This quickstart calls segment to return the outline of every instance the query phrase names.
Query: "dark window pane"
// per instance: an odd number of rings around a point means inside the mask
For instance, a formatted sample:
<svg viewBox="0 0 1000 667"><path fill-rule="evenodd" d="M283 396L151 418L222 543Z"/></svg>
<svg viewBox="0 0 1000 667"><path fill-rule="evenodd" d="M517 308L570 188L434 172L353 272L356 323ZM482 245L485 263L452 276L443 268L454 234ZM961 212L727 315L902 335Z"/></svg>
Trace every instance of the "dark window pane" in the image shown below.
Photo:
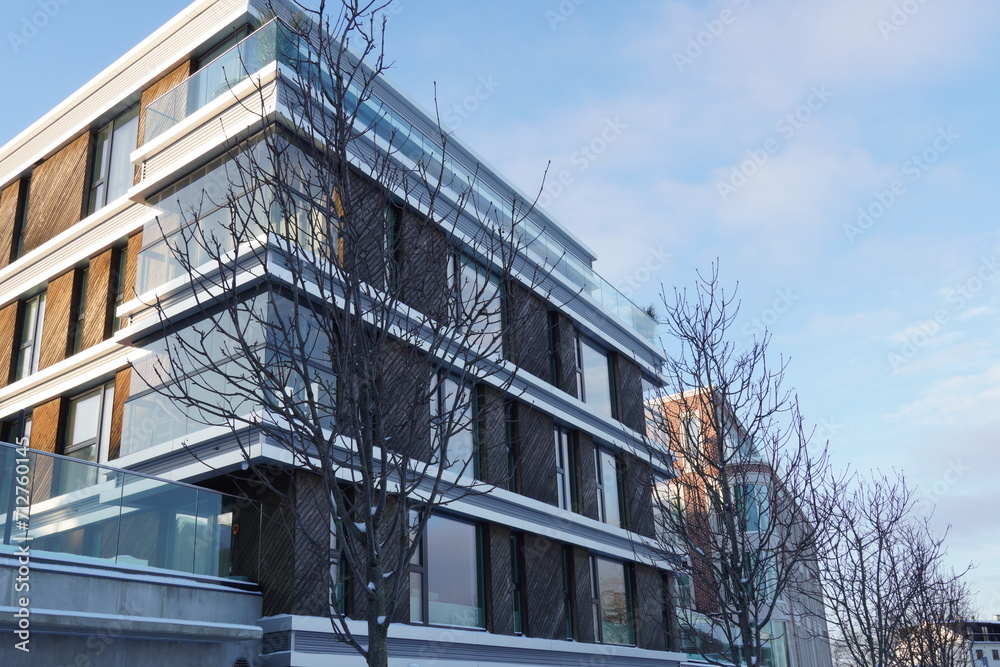
<svg viewBox="0 0 1000 667"><path fill-rule="evenodd" d="M474 525L439 517L432 517L427 524L427 562L429 622L436 624L477 627L483 627L483 616L480 596L477 530Z"/></svg>

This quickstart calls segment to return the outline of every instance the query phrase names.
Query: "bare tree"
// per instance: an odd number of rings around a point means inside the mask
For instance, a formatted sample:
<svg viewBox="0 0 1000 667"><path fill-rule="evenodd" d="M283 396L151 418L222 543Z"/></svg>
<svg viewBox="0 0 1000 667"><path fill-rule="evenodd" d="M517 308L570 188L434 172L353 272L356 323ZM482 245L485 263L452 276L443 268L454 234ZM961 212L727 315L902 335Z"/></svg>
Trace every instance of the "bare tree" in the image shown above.
<svg viewBox="0 0 1000 667"><path fill-rule="evenodd" d="M506 469L505 443L484 442L478 427L512 395L518 356L533 344L545 344L521 329L506 300L513 283L532 290L545 274L525 261L524 245L534 240L521 224L533 203L492 200L479 188L478 168L460 166L440 126L428 137L378 100L384 26L381 0L345 0L317 10L272 6L275 21L262 29L275 31L262 59L275 58L297 75L265 80L241 103L251 109L265 108L276 94L280 108L255 137L239 137L224 156L155 200L165 255L160 282L175 276L191 282L182 304L171 294L156 301L165 335L144 347L156 353L135 365L137 373L157 395L168 400L187 433L196 427L225 427L235 437L259 496L271 497L278 508L272 517L288 526L294 569L269 573L272 592L287 579L288 595L321 599L338 638L353 647L371 666L387 664L389 623L409 618L409 567L420 542L419 535L438 506L505 480L486 470ZM260 462L261 447L279 448L288 466ZM366 621L364 636L355 636L350 617ZM503 456L503 466L487 465L487 461Z"/></svg>
<svg viewBox="0 0 1000 667"><path fill-rule="evenodd" d="M651 448L660 465L676 464L677 478L657 483L656 499L659 549L665 558L675 553L681 560L678 581L693 592L681 591L677 621L688 651L702 654L711 664L761 664L773 641L785 641L769 625L778 610L802 586L818 587L814 574L821 533L828 511L822 491L826 485L836 484L823 446L813 447L799 411L796 396L783 386L786 361L773 362L767 355L769 334L741 349L734 336L740 304L721 287L715 265L709 274L701 275L693 291L679 290L663 295L666 347L665 386L652 401L652 430L661 446Z"/></svg>
<svg viewBox="0 0 1000 667"><path fill-rule="evenodd" d="M943 564L946 553L944 546L945 536L934 535L926 519L918 519L913 512L915 499L902 474L890 477L873 473L871 477L857 479L850 492L840 490L829 498L835 509L826 527L828 534L822 560L823 583L826 590L830 621L836 629L837 642L857 667L911 667L915 665L963 665L961 653L962 620L970 613L970 595L959 574L948 571Z"/></svg>

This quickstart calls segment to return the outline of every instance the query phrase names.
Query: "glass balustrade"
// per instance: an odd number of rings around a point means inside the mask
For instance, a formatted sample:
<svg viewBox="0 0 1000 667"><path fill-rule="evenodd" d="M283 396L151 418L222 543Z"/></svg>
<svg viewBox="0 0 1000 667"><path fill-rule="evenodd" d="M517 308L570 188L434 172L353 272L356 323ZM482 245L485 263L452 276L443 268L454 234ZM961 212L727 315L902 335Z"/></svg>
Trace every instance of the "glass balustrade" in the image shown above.
<svg viewBox="0 0 1000 667"><path fill-rule="evenodd" d="M30 449L22 449L0 442L0 534L4 548L28 544L31 553L48 552L208 576L256 581L258 576L261 512L259 503L193 486L169 481Z"/></svg>
<svg viewBox="0 0 1000 667"><path fill-rule="evenodd" d="M316 86L327 85L331 78L305 40L297 38L292 31L277 20L272 20L211 63L146 106L145 142L158 136L271 62L277 61L297 71ZM371 128L384 145L390 142L396 156L427 167L427 173L440 173L446 189L472 189L470 201L483 215L494 219L495 224L510 226L511 221L524 217L513 209L510 192L501 192L483 178L476 168L469 168L451 156L442 156L438 141L424 134L374 95L364 100L357 112L357 123L364 128ZM645 339L655 344L657 333L656 321L592 269L588 262L570 254L543 224L529 216L518 224L518 239L529 256L569 281L581 295L602 307ZM349 89L344 102L352 111L358 107L358 93Z"/></svg>

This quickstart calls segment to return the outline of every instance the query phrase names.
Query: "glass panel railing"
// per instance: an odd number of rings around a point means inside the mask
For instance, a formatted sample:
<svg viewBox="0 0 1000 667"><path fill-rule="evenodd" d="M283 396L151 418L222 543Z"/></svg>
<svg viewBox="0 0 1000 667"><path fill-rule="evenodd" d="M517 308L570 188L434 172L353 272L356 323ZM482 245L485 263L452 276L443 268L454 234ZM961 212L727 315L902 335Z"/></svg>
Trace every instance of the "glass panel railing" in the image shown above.
<svg viewBox="0 0 1000 667"><path fill-rule="evenodd" d="M317 86L323 86L330 79L329 73L317 65L318 57L310 50L306 40L298 39L277 20L273 20L201 70L148 105L146 109L145 142L159 135L269 63L277 60L295 69ZM517 218L510 201L510 193L502 194L475 172L453 159L442 156L438 142L420 131L376 96L365 99L357 114L357 123L366 129L373 128L377 137L391 143L397 155L425 165L428 173L435 173L444 157L442 186L459 191L472 186L472 203L483 213L497 218L497 224L504 225ZM520 238L529 256L563 276L585 296L601 306L648 341L656 342L656 322L592 269L588 263L568 253L551 232L537 221L527 217L521 224ZM343 104L356 109L358 102L356 93L349 91Z"/></svg>
<svg viewBox="0 0 1000 667"><path fill-rule="evenodd" d="M0 442L0 535L4 546L30 545L30 550L100 559L116 563L153 567L200 575L257 581L259 559L260 511L259 503L184 484L159 479L31 449L22 449Z"/></svg>
<svg viewBox="0 0 1000 667"><path fill-rule="evenodd" d="M148 104L145 110L145 120L144 143L152 140L220 96L227 93L235 86L268 64L276 60L278 56L278 21L273 20L182 82Z"/></svg>

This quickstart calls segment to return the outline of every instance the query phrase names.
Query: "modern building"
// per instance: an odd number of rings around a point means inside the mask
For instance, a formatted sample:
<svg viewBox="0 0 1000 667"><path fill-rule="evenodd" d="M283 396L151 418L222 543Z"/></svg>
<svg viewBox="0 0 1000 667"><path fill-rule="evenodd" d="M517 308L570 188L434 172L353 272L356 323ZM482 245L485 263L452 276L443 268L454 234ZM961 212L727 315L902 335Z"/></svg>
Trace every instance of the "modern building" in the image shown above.
<svg viewBox="0 0 1000 667"><path fill-rule="evenodd" d="M30 655L5 640L0 650L2 664L199 665L278 665L363 664L350 647L338 642L326 617L331 591L308 586L299 578L298 531L268 532L269 497L247 500L220 493L248 462L230 429L205 425L153 390L136 367L158 352L158 331L188 326L205 294L169 261L165 240L180 227L173 202L209 196L235 145L292 116L286 86L296 73L283 60L280 23L256 0L197 0L0 150L0 439L12 443L27 436L32 455L3 448L0 626L9 640L30 613ZM652 464L646 450L643 392L662 362L652 319L593 271L594 252L542 211L532 210L526 221L534 240L519 259L521 276L536 268L545 281L511 285L502 306L526 314L520 323L549 343L541 353L513 350L523 358L516 395L502 397L516 413L518 428L484 435L510 442L512 480L449 504L427 527L420 560L409 573L420 581L390 628L391 665L676 665L682 663L668 599L672 567L645 552L654 531L651 480L673 474ZM409 140L394 160L434 160L440 139L433 118L380 78L371 101L379 126ZM480 198L496 202L527 198L456 139L449 146L457 176L476 171ZM455 244L457 230L483 225L474 198L464 202L456 224L426 232ZM253 463L288 469L286 452L264 438L252 442ZM403 254L419 202L401 195L396 210ZM16 591L20 544L32 544L29 596ZM17 499L21 488L31 487L30 524L20 526ZM422 269L429 281L446 274L447 257ZM465 615L435 616L437 602L461 606ZM21 480L20 465L30 467L30 481Z"/></svg>
<svg viewBox="0 0 1000 667"><path fill-rule="evenodd" d="M950 667L988 667L1000 665L1000 615L994 615L993 620L979 619L952 621L932 621L904 631L897 652L901 664L916 666L929 663Z"/></svg>
<svg viewBox="0 0 1000 667"><path fill-rule="evenodd" d="M757 595L760 618L774 605L769 621L760 634L766 645L762 663L769 667L832 667L832 658L817 560L793 554L809 543L803 538L812 528L772 463L776 458L762 453L727 400L712 389L700 388L669 396L648 396L648 430L676 462L677 476L658 480L654 488L658 501L655 519L661 551L673 550L684 561L674 575L674 596L678 609L679 647L693 658L700 655L724 662L738 631L722 629L720 617L739 605L726 605L721 596ZM720 581L728 570L723 563L730 557L757 564L750 572L741 573L742 581ZM788 573L790 583L777 593L773 587L779 571ZM731 526L738 536L734 541L728 532ZM729 486L729 496L722 495L722 486Z"/></svg>

